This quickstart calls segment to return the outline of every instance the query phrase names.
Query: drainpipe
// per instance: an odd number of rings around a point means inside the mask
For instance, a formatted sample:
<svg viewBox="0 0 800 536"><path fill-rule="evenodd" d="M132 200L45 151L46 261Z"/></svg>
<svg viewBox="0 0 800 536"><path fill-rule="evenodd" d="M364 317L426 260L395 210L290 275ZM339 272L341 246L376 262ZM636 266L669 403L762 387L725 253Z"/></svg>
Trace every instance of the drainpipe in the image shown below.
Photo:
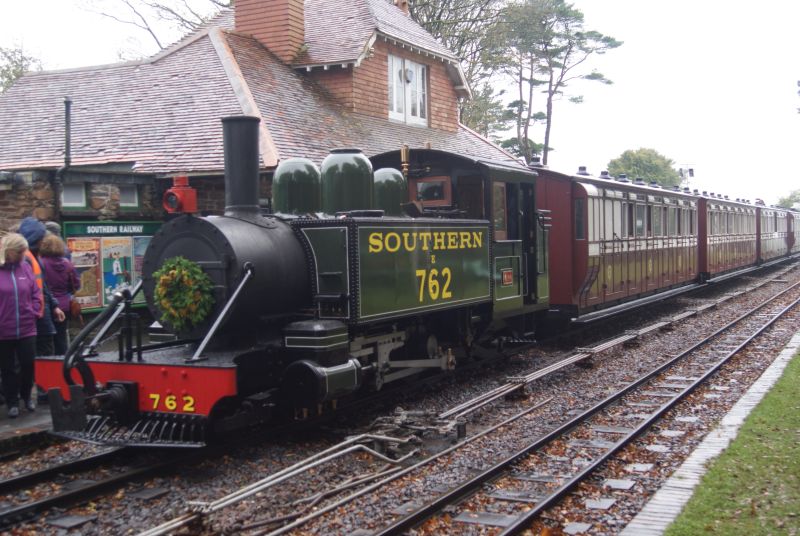
<svg viewBox="0 0 800 536"><path fill-rule="evenodd" d="M64 98L65 122L65 142L64 165L57 170L54 182L54 207L55 217L60 221L61 203L61 199L63 180L64 175L71 164L71 107L72 99L68 96Z"/></svg>

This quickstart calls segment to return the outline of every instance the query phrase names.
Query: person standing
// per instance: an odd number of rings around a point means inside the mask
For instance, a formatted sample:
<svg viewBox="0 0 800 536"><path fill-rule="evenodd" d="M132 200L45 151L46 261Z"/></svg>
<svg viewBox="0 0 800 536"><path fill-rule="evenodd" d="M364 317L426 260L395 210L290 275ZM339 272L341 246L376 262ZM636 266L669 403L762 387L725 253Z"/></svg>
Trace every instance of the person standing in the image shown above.
<svg viewBox="0 0 800 536"><path fill-rule="evenodd" d="M42 307L42 293L35 279L32 267L23 259L29 247L23 235L15 233L9 233L0 240L0 375L10 419L19 416L19 400L21 395L29 411L35 410L35 403L30 397L34 380L34 359L36 347L37 322L38 312Z"/></svg>
<svg viewBox="0 0 800 536"><path fill-rule="evenodd" d="M43 223L34 217L25 217L20 224L19 233L28 241L28 250L26 254L26 261L31 265L37 284L43 295L43 302L37 322L36 356L54 355L54 336L56 332L54 321L61 322L65 321L65 315L50 292L45 280L41 265L38 258L38 250L42 240L47 232Z"/></svg>
<svg viewBox="0 0 800 536"><path fill-rule="evenodd" d="M80 287L80 281L75 267L66 257L66 247L62 239L58 236L48 232L43 239L39 250L40 258L46 284L62 311L66 312L70 311L70 301L73 295ZM54 341L54 349L55 355L64 355L67 350L67 321L58 321L54 319L55 330Z"/></svg>

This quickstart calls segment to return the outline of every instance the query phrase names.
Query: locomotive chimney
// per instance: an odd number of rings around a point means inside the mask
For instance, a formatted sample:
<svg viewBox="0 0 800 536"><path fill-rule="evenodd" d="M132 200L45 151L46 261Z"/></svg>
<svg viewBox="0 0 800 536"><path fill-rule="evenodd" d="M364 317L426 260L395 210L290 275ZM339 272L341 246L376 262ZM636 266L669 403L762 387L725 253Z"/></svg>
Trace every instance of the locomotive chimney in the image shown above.
<svg viewBox="0 0 800 536"><path fill-rule="evenodd" d="M222 118L223 128L223 133L225 177L225 216L256 216L261 212L258 205L259 189L259 118L250 116L234 116Z"/></svg>

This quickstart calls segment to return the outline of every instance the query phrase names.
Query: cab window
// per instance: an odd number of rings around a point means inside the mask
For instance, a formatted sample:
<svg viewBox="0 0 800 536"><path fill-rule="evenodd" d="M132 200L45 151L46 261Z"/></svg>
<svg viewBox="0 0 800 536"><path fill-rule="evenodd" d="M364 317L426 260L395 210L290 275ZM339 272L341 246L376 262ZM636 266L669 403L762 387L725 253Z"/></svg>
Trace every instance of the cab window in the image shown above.
<svg viewBox="0 0 800 536"><path fill-rule="evenodd" d="M496 240L506 240L508 235L508 225L506 195L506 184L501 182L494 182L492 189L493 216L495 237Z"/></svg>
<svg viewBox="0 0 800 536"><path fill-rule="evenodd" d="M449 177L429 177L425 178L412 180L409 190L410 200L421 202L423 206L427 207L446 206L452 206L451 184Z"/></svg>

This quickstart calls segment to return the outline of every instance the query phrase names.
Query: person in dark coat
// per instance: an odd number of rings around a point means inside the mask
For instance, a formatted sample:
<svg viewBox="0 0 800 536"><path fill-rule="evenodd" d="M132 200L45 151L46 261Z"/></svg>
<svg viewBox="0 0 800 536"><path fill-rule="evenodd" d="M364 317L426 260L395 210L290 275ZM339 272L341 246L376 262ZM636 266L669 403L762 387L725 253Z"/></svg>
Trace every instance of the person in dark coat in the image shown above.
<svg viewBox="0 0 800 536"><path fill-rule="evenodd" d="M27 248L27 243L22 235L15 233L9 233L0 240L0 374L9 417L16 418L19 414L19 400L21 396L27 408L32 412L35 408L35 401L30 397L34 381L34 356L36 347L37 317L42 305L42 293L36 281L32 268L24 259Z"/></svg>
<svg viewBox="0 0 800 536"><path fill-rule="evenodd" d="M39 318L37 322L37 332L36 355L54 355L54 336L56 332L54 321L63 322L65 318L65 314L52 295L47 286L38 256L38 251L42 240L47 232L43 223L34 217L25 217L20 224L19 233L27 240L29 249L26 259L31 265L38 284L43 294L43 306L39 313Z"/></svg>
<svg viewBox="0 0 800 536"><path fill-rule="evenodd" d="M39 252L46 285L56 300L60 309L66 312L70 311L70 301L73 295L80 287L80 281L74 265L65 257L66 247L62 239L58 236L48 232L42 240ZM68 321L60 321L54 321L55 328L54 349L56 355L62 355L66 353L68 341L67 332Z"/></svg>

